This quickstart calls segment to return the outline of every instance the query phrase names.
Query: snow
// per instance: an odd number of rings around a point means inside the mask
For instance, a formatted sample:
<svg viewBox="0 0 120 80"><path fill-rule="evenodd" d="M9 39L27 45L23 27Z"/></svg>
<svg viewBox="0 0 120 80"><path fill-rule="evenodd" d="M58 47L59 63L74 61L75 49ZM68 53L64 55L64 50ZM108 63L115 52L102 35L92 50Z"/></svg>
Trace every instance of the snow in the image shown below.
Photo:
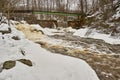
<svg viewBox="0 0 120 80"><path fill-rule="evenodd" d="M76 31L73 35L82 37L91 38L97 39L101 39L108 43L113 44L120 44L120 39L119 38L115 39L117 38L113 38L109 35L111 34L103 34L96 31L95 29L91 30L88 28L84 28L82 29L76 30ZM90 33L89 34L89 32L90 32Z"/></svg>
<svg viewBox="0 0 120 80"><path fill-rule="evenodd" d="M38 30L42 30L45 35L53 35L55 34L53 33L58 31L55 29L46 28L42 28L40 25L36 24L32 24L31 26Z"/></svg>
<svg viewBox="0 0 120 80"><path fill-rule="evenodd" d="M98 79L94 73L93 69L92 71L91 69L84 61L69 57L65 56L52 54L49 52L41 48L40 47L40 46L33 43L30 44L32 45L25 48L25 49L27 53L30 53L28 54L27 54L26 58L28 58L32 60L34 64L33 68L32 66L31 68L18 62L17 63L16 67L12 69L8 70L4 70L0 75L0 79L6 80L8 79L12 80L16 80L16 77L19 80L27 80L25 79L34 80L41 80L39 79L46 80L80 80L78 79L87 80L98 80ZM78 66L75 66L76 65Z"/></svg>
<svg viewBox="0 0 120 80"><path fill-rule="evenodd" d="M27 59L28 59L32 61L33 65L32 67L28 67L28 66L21 63L17 61L16 60L16 65L14 68L7 70L3 69L1 73L0 71L0 80L36 80L99 80L94 70L84 61L83 60L70 57L57 54L54 54L42 48L41 47L40 45L26 39L23 33L17 30L16 29L12 24L10 27L12 30L12 32L8 34L3 34L5 35L0 34L0 37L4 37L4 39L1 38L0 41L0 65L2 65L3 62L9 60ZM12 36L16 36L16 34L19 38L20 36L20 40L14 40L13 41ZM20 49L24 50L25 52L25 56L24 56L20 53ZM6 27L6 25L3 26ZM1 69L1 66L0 67Z"/></svg>
<svg viewBox="0 0 120 80"><path fill-rule="evenodd" d="M120 6L118 9L117 7L117 10L116 15L115 13L112 17L116 19L120 18Z"/></svg>
<svg viewBox="0 0 120 80"><path fill-rule="evenodd" d="M97 16L100 12L98 11L93 14L89 16L86 16L89 18Z"/></svg>
<svg viewBox="0 0 120 80"><path fill-rule="evenodd" d="M3 31L8 31L9 26L6 24L1 24L0 29L1 31L5 30Z"/></svg>
<svg viewBox="0 0 120 80"><path fill-rule="evenodd" d="M43 28L38 24L33 24L31 25L30 26L38 30L44 31L42 32L46 35L50 35L49 36L60 34L58 35L64 35L64 32L62 28L61 30L50 28ZM70 30L69 30L69 27L67 30L70 31L71 30L72 31L73 31L75 30L70 28Z"/></svg>
<svg viewBox="0 0 120 80"><path fill-rule="evenodd" d="M52 36L50 35L65 35L65 32L72 32L72 33L76 31L76 29L71 28L73 27L63 28L59 28L55 29L51 28L43 28L38 24L32 24L29 26L31 26L36 29L39 30L44 31L42 32L46 35Z"/></svg>
<svg viewBox="0 0 120 80"><path fill-rule="evenodd" d="M119 19L120 17L120 6L116 9L116 13L111 17L114 19ZM114 0L113 4L117 6L120 4L119 0ZM117 5L117 3L118 3L118 4Z"/></svg>
<svg viewBox="0 0 120 80"><path fill-rule="evenodd" d="M72 28L73 27L69 27L67 28L63 28L63 31L68 32L75 32L77 30Z"/></svg>
<svg viewBox="0 0 120 80"><path fill-rule="evenodd" d="M88 30L88 28L82 28L84 29L80 29L76 31L73 35L84 37Z"/></svg>

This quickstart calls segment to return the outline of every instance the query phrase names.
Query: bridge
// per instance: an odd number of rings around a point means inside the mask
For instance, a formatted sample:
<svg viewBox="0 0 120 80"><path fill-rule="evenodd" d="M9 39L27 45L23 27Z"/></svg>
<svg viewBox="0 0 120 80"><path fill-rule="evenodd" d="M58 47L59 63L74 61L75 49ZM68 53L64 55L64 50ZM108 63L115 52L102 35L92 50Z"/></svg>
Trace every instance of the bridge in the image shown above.
<svg viewBox="0 0 120 80"><path fill-rule="evenodd" d="M79 0L77 1L73 1L75 0L71 1L67 0L67 3L66 0L20 0L20 4L22 4L17 6L13 9L15 10L9 11L12 16L11 18L19 21L24 19L25 20L29 22L30 23L40 23L46 26L46 25L49 26L54 22L56 24L57 21L59 27L60 25L65 26L65 27L69 25L73 25L74 27L74 25L78 27L78 25L82 23L82 16L86 16L85 15L82 10L81 12L80 5L81 7L80 2ZM72 4L76 5L76 8L72 9L74 8L70 5ZM69 21L71 22L68 22Z"/></svg>
<svg viewBox="0 0 120 80"><path fill-rule="evenodd" d="M44 14L57 15L70 16L81 16L83 14L81 13L74 13L62 12L56 12L48 11L44 11L32 10L14 10L14 13L26 13L39 14Z"/></svg>
<svg viewBox="0 0 120 80"><path fill-rule="evenodd" d="M54 20L54 18L50 16L51 18L51 20L48 16L46 19L39 18L41 19L35 19L38 17L34 17L25 15L24 18L27 22L31 23L35 23L39 24L44 27L51 27L55 25L57 26L55 27L62 26L67 27L65 26L78 27L82 25L80 24L81 22L78 18L78 17L83 15L85 14L78 12L80 13L75 13L71 12L73 13L65 12L59 12L55 11L57 12L47 11L33 10L14 10L15 15L20 14L24 14L22 13L26 14L30 13L32 15L45 14L46 16L49 15L47 16L52 15L56 15L61 17L61 15L64 19L65 18L67 19L62 21L63 22L59 22L56 20ZM70 19L66 17L75 17L78 19L74 20L68 20Z"/></svg>

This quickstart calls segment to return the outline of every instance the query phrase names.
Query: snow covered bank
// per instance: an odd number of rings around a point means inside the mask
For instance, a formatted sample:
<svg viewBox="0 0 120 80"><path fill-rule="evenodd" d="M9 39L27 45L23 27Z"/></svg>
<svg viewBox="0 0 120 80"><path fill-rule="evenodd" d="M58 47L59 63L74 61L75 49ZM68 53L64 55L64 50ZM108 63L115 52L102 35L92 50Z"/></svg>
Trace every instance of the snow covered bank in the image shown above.
<svg viewBox="0 0 120 80"><path fill-rule="evenodd" d="M24 49L26 53L26 56L22 58L26 58L32 60L32 61L34 65L33 67L29 67L18 62L17 62L16 66L12 69L8 70L3 70L0 74L0 79L3 80L17 80L15 79L22 80L20 79L25 80L27 79L32 80L41 80L39 79L46 80L80 80L78 79L85 80L99 80L96 75L94 71L88 66L88 64L81 60L65 56L52 54L49 52L43 49L38 45L31 42L30 43L28 46L24 46ZM18 56L9 57L13 55L11 52L11 55L7 57L9 58L8 59L14 58L15 60L17 57L20 58L19 55L15 54ZM8 54L5 55L9 55L9 52ZM3 58L5 58L4 56Z"/></svg>
<svg viewBox="0 0 120 80"><path fill-rule="evenodd" d="M113 44L120 44L120 39L118 38L114 38L112 37L108 34L104 34L97 32L98 31L94 29L84 28L82 29L76 30L76 31L73 35L82 37L91 38L97 39L101 39L108 43Z"/></svg>
<svg viewBox="0 0 120 80"><path fill-rule="evenodd" d="M26 59L28 59L32 61L33 65L34 66L30 67L21 63L17 61L16 65L14 68L7 70L3 69L1 73L0 71L0 80L36 80L99 80L96 74L92 68L84 61L79 59L74 58L61 55L50 53L52 52L47 51L44 49L40 47L40 45L34 43L26 39L22 32L18 31L13 25L9 26L6 28L11 27L9 28L13 31L11 32L6 34L2 34L0 33L0 68L2 68L3 61L4 62L8 60ZM21 39L17 40L16 40L12 38L13 36L17 36ZM21 54L21 49L25 52L25 56ZM2 25L2 26L6 27L5 25ZM1 27L1 24L0 26Z"/></svg>

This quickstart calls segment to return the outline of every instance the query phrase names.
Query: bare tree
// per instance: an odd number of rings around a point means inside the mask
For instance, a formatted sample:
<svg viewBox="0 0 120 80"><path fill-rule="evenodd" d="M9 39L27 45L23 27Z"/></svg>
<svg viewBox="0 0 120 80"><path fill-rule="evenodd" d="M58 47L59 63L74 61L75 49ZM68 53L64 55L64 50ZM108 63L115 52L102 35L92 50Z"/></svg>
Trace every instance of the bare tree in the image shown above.
<svg viewBox="0 0 120 80"><path fill-rule="evenodd" d="M21 0L0 0L0 12L4 14L7 13L7 16L9 20L10 12L14 11L15 7L16 9L17 3Z"/></svg>

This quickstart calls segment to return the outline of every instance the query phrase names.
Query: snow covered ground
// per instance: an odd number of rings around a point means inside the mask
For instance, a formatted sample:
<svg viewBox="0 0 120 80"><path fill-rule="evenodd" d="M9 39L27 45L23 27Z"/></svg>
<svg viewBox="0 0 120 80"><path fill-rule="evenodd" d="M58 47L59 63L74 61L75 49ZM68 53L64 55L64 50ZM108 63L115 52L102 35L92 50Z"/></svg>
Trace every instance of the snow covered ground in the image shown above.
<svg viewBox="0 0 120 80"><path fill-rule="evenodd" d="M39 45L26 39L25 38L24 34L16 29L13 25L9 26L7 24L3 23L0 27L4 27L5 29L1 31L7 30L9 27L11 30L11 32L6 34L4 34L0 33L0 68L2 68L2 64L6 61L10 60L27 59L31 60L34 66L30 67L21 63L17 61L15 62L17 62L15 67L11 69L7 70L3 69L1 73L0 71L0 80L37 80L99 80L95 72L94 71L85 61L78 59L70 57L57 54L54 54L44 49ZM15 36L19 37L19 40L17 40L13 39L13 35L15 38ZM21 49L25 52L25 56L21 54Z"/></svg>
<svg viewBox="0 0 120 80"><path fill-rule="evenodd" d="M120 44L120 39L118 38L114 38L109 35L111 34L104 34L97 32L98 31L94 29L92 30L88 28L84 28L82 29L76 30L74 34L73 35L82 37L91 38L97 39L101 39L108 43L113 44Z"/></svg>

